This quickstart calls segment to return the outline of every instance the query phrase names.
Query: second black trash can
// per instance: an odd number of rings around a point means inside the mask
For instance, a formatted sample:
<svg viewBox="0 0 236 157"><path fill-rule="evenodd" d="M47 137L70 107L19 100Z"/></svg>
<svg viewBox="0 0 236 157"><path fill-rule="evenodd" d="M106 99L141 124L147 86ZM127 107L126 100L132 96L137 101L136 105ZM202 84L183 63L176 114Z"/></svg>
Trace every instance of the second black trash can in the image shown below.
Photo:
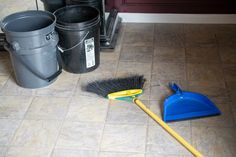
<svg viewBox="0 0 236 157"><path fill-rule="evenodd" d="M83 6L76 5L72 6L69 6L61 8L54 12L57 19L56 29L59 34L59 45L58 47L61 52L63 63L63 68L67 71L73 73L84 73L89 72L95 70L99 66L100 62L100 20L99 11L95 8L88 6Z"/></svg>
<svg viewBox="0 0 236 157"><path fill-rule="evenodd" d="M53 13L55 11L60 8L64 7L66 4L65 0L40 0L42 1L44 5L44 9L48 11Z"/></svg>

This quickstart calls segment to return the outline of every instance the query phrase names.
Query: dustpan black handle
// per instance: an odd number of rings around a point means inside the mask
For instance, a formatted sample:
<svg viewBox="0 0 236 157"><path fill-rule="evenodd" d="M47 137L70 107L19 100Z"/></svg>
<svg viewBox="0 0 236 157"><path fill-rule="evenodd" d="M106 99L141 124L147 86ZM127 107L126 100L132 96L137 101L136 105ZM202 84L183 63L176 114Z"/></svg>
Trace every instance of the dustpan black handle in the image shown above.
<svg viewBox="0 0 236 157"><path fill-rule="evenodd" d="M169 87L176 93L180 93L181 94L182 93L182 89L175 83L169 83Z"/></svg>

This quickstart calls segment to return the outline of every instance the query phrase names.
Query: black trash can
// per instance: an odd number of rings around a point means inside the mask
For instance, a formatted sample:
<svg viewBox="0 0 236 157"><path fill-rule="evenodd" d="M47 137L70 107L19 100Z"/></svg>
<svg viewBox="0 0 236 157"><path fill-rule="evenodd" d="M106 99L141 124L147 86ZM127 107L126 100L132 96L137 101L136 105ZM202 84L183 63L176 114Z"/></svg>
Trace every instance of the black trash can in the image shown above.
<svg viewBox="0 0 236 157"><path fill-rule="evenodd" d="M63 63L63 67L66 71L74 73L82 73L89 72L95 70L99 66L100 62L100 20L99 11L95 8L89 6L71 5L72 6L67 6L57 10L54 13L57 18L56 29L59 35L59 45L58 47L61 52Z"/></svg>
<svg viewBox="0 0 236 157"><path fill-rule="evenodd" d="M104 9L106 9L102 7L104 7L103 4L103 0L66 0L66 5L85 5L97 8L100 12L100 20L101 24L100 29L100 33L101 35L105 35L105 14Z"/></svg>
<svg viewBox="0 0 236 157"><path fill-rule="evenodd" d="M66 4L65 0L40 0L42 1L44 5L44 9L47 11L52 12L52 13L58 9L64 7Z"/></svg>

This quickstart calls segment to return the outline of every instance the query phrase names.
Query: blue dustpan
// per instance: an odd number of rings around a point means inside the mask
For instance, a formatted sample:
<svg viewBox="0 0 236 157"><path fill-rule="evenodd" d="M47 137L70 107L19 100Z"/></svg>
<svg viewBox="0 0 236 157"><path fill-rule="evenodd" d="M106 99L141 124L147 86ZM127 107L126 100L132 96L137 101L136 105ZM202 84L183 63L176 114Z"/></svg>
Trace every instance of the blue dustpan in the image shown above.
<svg viewBox="0 0 236 157"><path fill-rule="evenodd" d="M164 102L164 108L163 119L165 122L183 120L201 117L217 115L221 114L221 111L217 108L215 104L205 96L201 94L193 92L182 91L175 83L171 83L170 85L169 83L170 88L176 93L166 98Z"/></svg>

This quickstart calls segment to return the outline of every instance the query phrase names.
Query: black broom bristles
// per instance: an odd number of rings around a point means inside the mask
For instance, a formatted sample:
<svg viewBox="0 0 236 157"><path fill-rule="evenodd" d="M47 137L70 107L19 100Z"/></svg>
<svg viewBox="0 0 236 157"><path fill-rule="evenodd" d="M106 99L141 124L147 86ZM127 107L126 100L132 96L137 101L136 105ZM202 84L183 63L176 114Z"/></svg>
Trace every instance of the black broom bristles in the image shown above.
<svg viewBox="0 0 236 157"><path fill-rule="evenodd" d="M143 89L144 84L146 80L145 79L143 75L131 75L133 76L118 78L103 80L94 81L89 83L83 87L82 86L83 90L90 92L95 93L103 97L107 97L108 94L120 91L132 89Z"/></svg>

